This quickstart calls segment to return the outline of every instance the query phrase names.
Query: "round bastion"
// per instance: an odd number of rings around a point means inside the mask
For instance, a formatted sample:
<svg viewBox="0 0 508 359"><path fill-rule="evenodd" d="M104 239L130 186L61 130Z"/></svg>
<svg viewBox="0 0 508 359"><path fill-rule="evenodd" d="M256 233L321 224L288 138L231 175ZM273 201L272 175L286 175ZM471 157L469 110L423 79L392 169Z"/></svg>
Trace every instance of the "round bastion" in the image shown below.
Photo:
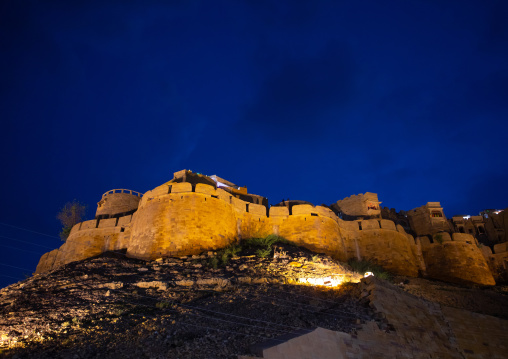
<svg viewBox="0 0 508 359"><path fill-rule="evenodd" d="M137 210L138 206L143 194L136 191L124 189L113 189L103 194L101 199L98 203L96 214L96 218L107 218L129 213Z"/></svg>

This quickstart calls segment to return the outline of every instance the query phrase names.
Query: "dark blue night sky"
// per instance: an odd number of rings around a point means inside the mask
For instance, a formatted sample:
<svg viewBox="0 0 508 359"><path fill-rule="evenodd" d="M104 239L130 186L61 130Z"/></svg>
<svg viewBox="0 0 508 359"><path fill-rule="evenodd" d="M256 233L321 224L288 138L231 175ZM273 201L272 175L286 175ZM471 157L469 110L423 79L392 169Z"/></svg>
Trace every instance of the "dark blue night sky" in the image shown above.
<svg viewBox="0 0 508 359"><path fill-rule="evenodd" d="M432 201L441 201L447 216L477 213L486 208L508 207L507 129L508 125L508 2L504 1L404 1L204 1L32 1L4 0L0 2L0 112L1 126L0 288L34 271L40 254L61 245L56 214L66 202L75 199L87 204L90 219L103 192L117 187L145 192L171 179L172 173L183 168L210 175L216 174L268 198L271 204L286 198L329 204L352 194L376 192L385 206L408 210ZM52 235L47 237L7 225Z"/></svg>

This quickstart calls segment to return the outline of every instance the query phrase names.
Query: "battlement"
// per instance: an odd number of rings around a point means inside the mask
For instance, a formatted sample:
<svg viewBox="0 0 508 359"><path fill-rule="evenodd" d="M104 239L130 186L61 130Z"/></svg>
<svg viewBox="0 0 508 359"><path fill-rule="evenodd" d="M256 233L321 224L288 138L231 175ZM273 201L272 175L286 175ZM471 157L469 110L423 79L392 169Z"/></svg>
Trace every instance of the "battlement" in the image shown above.
<svg viewBox="0 0 508 359"><path fill-rule="evenodd" d="M336 202L333 206L336 211L341 214L342 219L359 219L380 218L381 216L380 204L383 203L378 200L378 196L374 193L367 192L364 194L352 195Z"/></svg>
<svg viewBox="0 0 508 359"><path fill-rule="evenodd" d="M140 197L144 196L142 195L144 194L136 191L125 189L114 189L104 193L102 196L102 198L106 197L108 195L116 193L124 193L134 195Z"/></svg>
<svg viewBox="0 0 508 359"><path fill-rule="evenodd" d="M96 219L115 217L120 217L125 215L134 213L137 209L140 201L143 194L136 191L125 189L113 189L103 194L101 199L97 204Z"/></svg>
<svg viewBox="0 0 508 359"><path fill-rule="evenodd" d="M426 271L435 274L441 270L450 280L455 278L476 283L491 284L492 278L484 272L485 260L473 237L460 233L437 233L434 218L441 223L448 224L444 215L433 217L435 211L443 212L439 202L431 202L415 210L408 217L428 219L431 227L427 235L436 237L421 237L416 240L399 224L388 218L382 218L377 194L368 192L364 194L354 195L338 201L331 208L324 205L317 206L305 201L285 201L270 207L266 198L248 193L246 189L217 176L211 177L185 170L175 172L172 180L144 193L123 189L111 190L102 195L95 220L82 222L73 227L67 241L61 248L42 257L38 271L44 271L66 263L102 253L106 250L124 250L129 257L149 260L171 256L191 255L226 247L244 238L262 238L275 233L298 245L319 253L325 253L339 260L346 261L353 258L370 260L397 274L415 276ZM439 255L447 261L453 261L456 256L474 258L476 270L457 274L457 267L433 259ZM407 217L385 210L391 217ZM466 265L457 259L461 266Z"/></svg>

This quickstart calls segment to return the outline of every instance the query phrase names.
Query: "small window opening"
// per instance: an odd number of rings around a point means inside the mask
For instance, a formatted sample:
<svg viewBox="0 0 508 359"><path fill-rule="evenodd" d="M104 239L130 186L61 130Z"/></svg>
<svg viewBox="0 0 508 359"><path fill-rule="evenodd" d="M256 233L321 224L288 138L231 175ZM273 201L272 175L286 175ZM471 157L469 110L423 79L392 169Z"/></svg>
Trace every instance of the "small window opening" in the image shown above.
<svg viewBox="0 0 508 359"><path fill-rule="evenodd" d="M358 222L359 228L359 230L362 230L362 226L361 222Z"/></svg>
<svg viewBox="0 0 508 359"><path fill-rule="evenodd" d="M311 213L311 216L318 216L318 214L316 213Z"/></svg>

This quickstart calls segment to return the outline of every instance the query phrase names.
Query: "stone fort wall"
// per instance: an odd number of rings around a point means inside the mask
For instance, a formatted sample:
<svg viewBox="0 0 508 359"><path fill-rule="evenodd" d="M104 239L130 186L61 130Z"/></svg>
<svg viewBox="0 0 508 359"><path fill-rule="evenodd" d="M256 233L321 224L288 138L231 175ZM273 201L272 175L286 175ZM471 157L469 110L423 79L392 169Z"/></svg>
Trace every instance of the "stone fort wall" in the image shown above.
<svg viewBox="0 0 508 359"><path fill-rule="evenodd" d="M484 257L475 244L457 241L438 247L419 238L415 239L392 221L384 219L372 219L353 221L345 221L339 218L327 207L304 204L293 206L291 216L287 207L272 207L267 210L265 206L244 201L219 188L200 183L193 186L186 182L164 184L144 194L134 214L117 218L100 218L75 225L66 243L58 249L43 255L35 273L45 272L67 263L91 257L109 250L125 250L128 257L151 260L167 256L195 255L208 250L215 250L237 242L242 238L263 237L272 234L278 234L299 245L320 253L325 253L343 262L353 258L361 260L370 260L397 274L412 276L428 273L437 275L444 272L447 278L457 278L461 281L483 284L494 284ZM472 260L475 265L476 271L459 270L464 265L469 265Z"/></svg>
<svg viewBox="0 0 508 359"><path fill-rule="evenodd" d="M426 273L428 277L456 283L475 283L487 285L495 285L495 280L489 267L475 238L469 234L455 233L450 234L443 232L433 236L432 240L426 236L416 238L420 244L423 258L426 268Z"/></svg>
<svg viewBox="0 0 508 359"><path fill-rule="evenodd" d="M482 246L481 249L483 255L488 265L490 270L496 281L508 282L508 242L505 242L494 245L492 249L488 246Z"/></svg>

